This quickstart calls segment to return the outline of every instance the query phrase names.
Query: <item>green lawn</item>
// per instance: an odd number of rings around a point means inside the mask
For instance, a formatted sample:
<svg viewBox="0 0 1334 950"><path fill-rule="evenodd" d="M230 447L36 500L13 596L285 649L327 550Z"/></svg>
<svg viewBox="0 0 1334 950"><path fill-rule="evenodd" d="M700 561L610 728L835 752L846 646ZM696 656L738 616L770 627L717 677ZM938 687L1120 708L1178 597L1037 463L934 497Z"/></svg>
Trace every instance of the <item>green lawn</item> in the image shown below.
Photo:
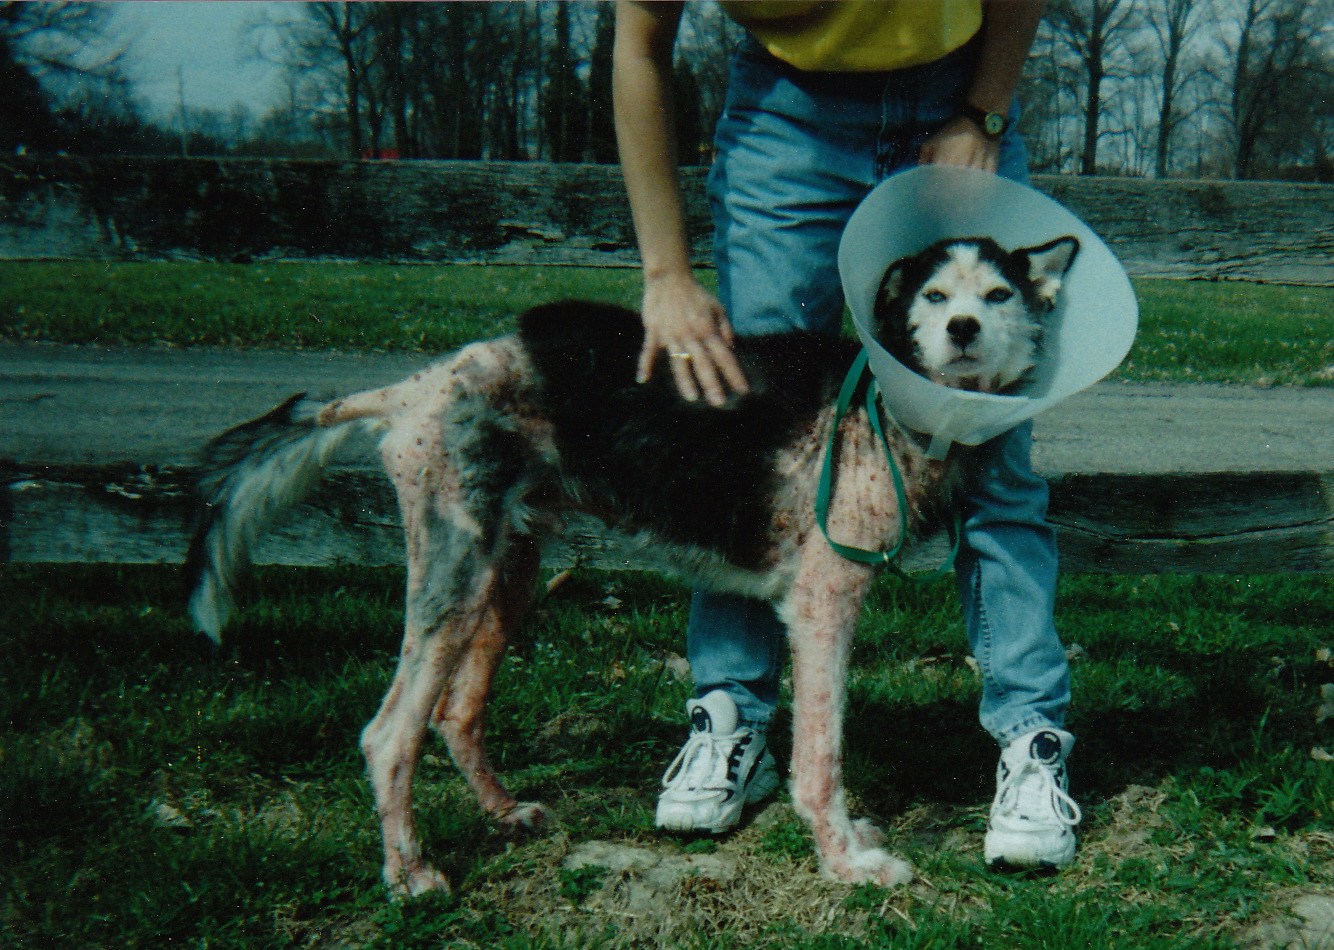
<svg viewBox="0 0 1334 950"><path fill-rule="evenodd" d="M1260 922L1280 920L1297 892L1334 890L1334 772L1310 751L1334 745L1334 727L1315 720L1323 683L1334 681L1326 646L1334 621L1330 578L1065 578L1057 610L1062 630L1084 650L1075 665L1073 789L1086 810L1079 861L1056 878L997 877L981 866L980 845L996 752L975 721L977 693L950 581L908 586L883 577L863 618L850 685L848 780L857 810L874 815L921 874L914 885L895 891L831 884L817 875L806 830L782 798L748 827L715 843L655 835L651 816L659 775L679 745L686 688L661 662L681 649L687 597L677 585L645 575L583 573L542 602L503 667L492 708L491 749L515 791L554 806L557 827L531 840L507 841L481 818L439 743L430 748L417 785L423 840L458 885L454 896L394 906L378 886L379 838L355 740L391 676L401 615L401 571L263 569L231 634L237 651L227 662L202 664L191 645L174 572L164 567L0 567L0 857L0 945L34 947L210 946L557 947L1232 947ZM594 838L736 862L734 876L684 878L649 912L634 909L631 877L602 869L566 870L559 862L575 847ZM775 731L781 761L787 760L786 719Z"/></svg>
<svg viewBox="0 0 1334 950"><path fill-rule="evenodd" d="M562 298L582 297L636 305L639 292L638 272L629 269L547 268L507 266L409 266L293 263L268 265L0 262L0 338L83 343L254 346L444 352L470 340L506 331L516 313L529 306ZM1137 280L1142 309L1140 338L1116 378L1140 381L1220 382L1265 385L1334 386L1334 290L1246 284Z"/></svg>

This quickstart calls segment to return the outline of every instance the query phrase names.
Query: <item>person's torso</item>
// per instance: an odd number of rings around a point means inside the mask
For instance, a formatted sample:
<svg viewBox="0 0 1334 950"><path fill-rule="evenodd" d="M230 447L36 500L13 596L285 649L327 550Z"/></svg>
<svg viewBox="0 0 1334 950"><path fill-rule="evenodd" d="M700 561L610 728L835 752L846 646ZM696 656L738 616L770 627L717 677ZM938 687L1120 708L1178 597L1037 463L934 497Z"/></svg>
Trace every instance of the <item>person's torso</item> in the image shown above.
<svg viewBox="0 0 1334 950"><path fill-rule="evenodd" d="M742 0L722 1L725 11L775 57L799 69L811 71L866 72L893 70L933 62L964 45L980 28L982 21L982 0Z"/></svg>

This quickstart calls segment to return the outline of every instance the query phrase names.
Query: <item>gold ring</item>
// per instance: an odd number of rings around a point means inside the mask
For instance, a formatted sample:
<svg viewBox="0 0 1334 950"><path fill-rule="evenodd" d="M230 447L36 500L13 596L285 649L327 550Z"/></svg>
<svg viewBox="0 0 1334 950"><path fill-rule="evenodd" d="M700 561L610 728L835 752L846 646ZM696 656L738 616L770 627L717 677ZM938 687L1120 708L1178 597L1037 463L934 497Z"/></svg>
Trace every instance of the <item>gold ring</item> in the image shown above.
<svg viewBox="0 0 1334 950"><path fill-rule="evenodd" d="M677 352L670 354L673 358L685 360L691 360L693 355L688 352Z"/></svg>

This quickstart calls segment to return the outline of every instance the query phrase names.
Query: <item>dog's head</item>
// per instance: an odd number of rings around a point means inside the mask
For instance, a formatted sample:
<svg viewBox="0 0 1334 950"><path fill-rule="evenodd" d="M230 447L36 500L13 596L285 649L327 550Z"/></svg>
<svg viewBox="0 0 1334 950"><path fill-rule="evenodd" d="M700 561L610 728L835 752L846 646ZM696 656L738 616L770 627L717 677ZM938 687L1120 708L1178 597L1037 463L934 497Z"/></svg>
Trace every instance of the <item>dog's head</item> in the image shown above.
<svg viewBox="0 0 1334 950"><path fill-rule="evenodd" d="M1066 236L1039 246L1006 251L990 238L946 239L889 266L876 296L875 319L880 342L900 362L929 379L954 388L995 393L1014 390L1034 366L1045 316L1053 309L1065 276L1079 249L1077 238Z"/></svg>

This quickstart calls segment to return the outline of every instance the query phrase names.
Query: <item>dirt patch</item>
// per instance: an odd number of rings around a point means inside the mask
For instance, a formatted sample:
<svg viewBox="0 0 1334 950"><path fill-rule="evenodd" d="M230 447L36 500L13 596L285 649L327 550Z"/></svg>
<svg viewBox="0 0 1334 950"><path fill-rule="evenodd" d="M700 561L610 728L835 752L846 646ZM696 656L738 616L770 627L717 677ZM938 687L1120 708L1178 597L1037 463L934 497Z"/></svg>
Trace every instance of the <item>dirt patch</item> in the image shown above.
<svg viewBox="0 0 1334 950"><path fill-rule="evenodd" d="M708 945L722 933L734 945L779 947L825 935L865 939L883 929L884 920L909 922L906 911L923 902L954 908L960 897L943 894L924 878L902 889L859 888L824 878L807 842L803 854L782 847L787 829L804 827L787 802L770 804L735 833L711 843L650 836L612 840L575 841L565 832L520 846L513 855L523 870L472 881L464 900L469 907L503 907L508 924L531 938L549 938L561 945L609 947L684 947ZM891 850L921 847L981 854L981 832L960 829L960 816L917 807L886 826Z"/></svg>
<svg viewBox="0 0 1334 950"><path fill-rule="evenodd" d="M1167 793L1159 788L1137 785L1132 785L1109 801L1111 815L1108 822L1081 842L1081 848L1086 852L1095 850L1118 862L1152 853L1151 839L1154 832L1166 823L1158 812L1167 799Z"/></svg>
<svg viewBox="0 0 1334 950"><path fill-rule="evenodd" d="M1310 892L1287 895L1277 902L1284 909L1239 935L1238 940L1242 947L1256 950L1278 948L1285 950L1334 950L1334 895Z"/></svg>
<svg viewBox="0 0 1334 950"><path fill-rule="evenodd" d="M523 876L475 883L467 903L503 906L509 923L526 934L559 937L567 945L594 945L602 947L677 947L708 943L709 935L725 932L729 938L748 945L778 938L777 928L799 928L809 935L829 932L854 936L866 933L869 915L881 909L852 905L845 899L855 889L823 878L814 858L767 853L762 845L768 828L795 819L788 805L774 803L744 829L721 840L704 853L692 853L691 844L662 839L571 842L565 834L526 846Z"/></svg>
<svg viewBox="0 0 1334 950"><path fill-rule="evenodd" d="M660 848L609 841L588 841L578 845L562 860L561 867L566 871L605 871L605 881L598 890L595 901L610 900L630 913L652 912L683 891L710 893L719 891L736 877L738 861L734 854L680 854Z"/></svg>

